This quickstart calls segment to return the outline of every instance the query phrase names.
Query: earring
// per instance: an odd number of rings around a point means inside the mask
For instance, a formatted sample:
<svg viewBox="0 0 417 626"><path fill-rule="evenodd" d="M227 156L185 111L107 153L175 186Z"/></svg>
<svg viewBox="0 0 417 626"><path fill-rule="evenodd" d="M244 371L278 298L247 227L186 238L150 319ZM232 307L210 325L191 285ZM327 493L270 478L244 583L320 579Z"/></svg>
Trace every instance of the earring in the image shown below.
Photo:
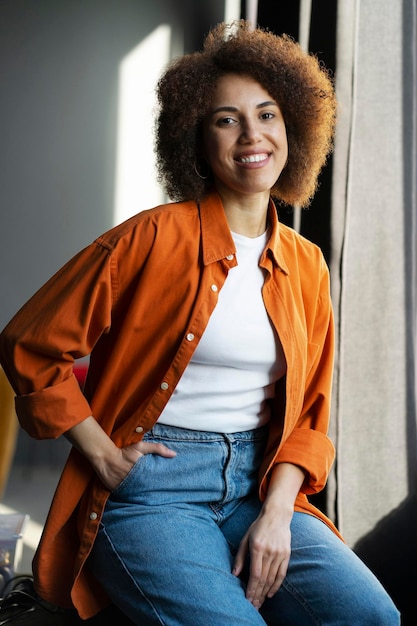
<svg viewBox="0 0 417 626"><path fill-rule="evenodd" d="M208 164L206 164L207 170L207 174L201 174L198 169L197 167L196 160L194 160L194 170L198 177L204 180L208 179L208 178L210 174L210 169ZM205 163L204 161L201 163Z"/></svg>

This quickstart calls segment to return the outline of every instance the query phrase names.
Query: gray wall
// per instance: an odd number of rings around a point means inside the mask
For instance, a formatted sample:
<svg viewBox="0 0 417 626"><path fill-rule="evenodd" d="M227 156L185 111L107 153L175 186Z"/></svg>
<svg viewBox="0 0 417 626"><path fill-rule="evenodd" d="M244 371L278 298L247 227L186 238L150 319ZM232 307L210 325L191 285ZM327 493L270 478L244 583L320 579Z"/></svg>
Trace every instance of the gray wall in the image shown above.
<svg viewBox="0 0 417 626"><path fill-rule="evenodd" d="M224 19L224 1L218 0L196 3L190 0L3 0L0 4L0 291L0 329L4 326L17 309L70 257L113 224L117 137L119 67L123 58L163 22L172 27L172 55L200 47L203 35L210 26ZM20 434L17 456L31 462L61 459L61 445L32 441ZM148 208L147 199L143 197L143 203L138 209ZM142 124L149 125L153 120L144 119Z"/></svg>
<svg viewBox="0 0 417 626"><path fill-rule="evenodd" d="M93 238L112 225L114 196L117 123L118 73L120 61L162 22L171 24L173 31L174 54L200 45L203 32L212 24L224 18L223 1L197 3L181 0L4 0L0 3L0 61L1 71L0 94L1 107L0 126L0 328L4 325L20 305L65 261Z"/></svg>

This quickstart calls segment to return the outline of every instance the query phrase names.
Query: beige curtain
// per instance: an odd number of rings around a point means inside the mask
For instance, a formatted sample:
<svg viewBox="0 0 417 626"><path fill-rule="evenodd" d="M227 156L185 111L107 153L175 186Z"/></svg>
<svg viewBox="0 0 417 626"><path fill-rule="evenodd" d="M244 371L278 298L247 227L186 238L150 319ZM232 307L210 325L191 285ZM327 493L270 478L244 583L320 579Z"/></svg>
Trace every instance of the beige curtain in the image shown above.
<svg viewBox="0 0 417 626"><path fill-rule="evenodd" d="M415 367L416 347L416 239L415 94L415 3L411 0L396 2L389 0L338 0L336 84L340 106L339 122L333 166L331 271L338 335L333 414L333 436L336 443L338 462L328 493L340 527L349 543L353 544L404 501L415 487L416 455L415 427L416 423Z"/></svg>

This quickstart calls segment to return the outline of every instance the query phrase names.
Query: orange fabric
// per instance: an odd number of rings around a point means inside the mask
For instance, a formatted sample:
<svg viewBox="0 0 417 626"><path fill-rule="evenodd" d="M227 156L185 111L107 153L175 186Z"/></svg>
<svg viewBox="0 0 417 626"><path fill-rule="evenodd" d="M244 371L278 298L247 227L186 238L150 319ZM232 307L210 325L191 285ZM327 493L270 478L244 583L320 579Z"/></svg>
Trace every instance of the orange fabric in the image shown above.
<svg viewBox="0 0 417 626"><path fill-rule="evenodd" d="M235 248L218 194L213 194L198 206L193 202L168 204L141 213L102 236L66 264L15 316L0 336L0 359L17 394L16 407L21 426L35 438L56 438L91 414L120 447L137 442L157 420L189 361L213 311L230 267L236 265ZM334 447L327 436L333 359L333 320L329 292L329 274L319 248L279 223L273 203L268 211L272 234L260 262L267 272L263 292L266 308L283 346L287 364L287 377L278 383L271 421L270 438L260 478L260 496L265 498L269 472L275 463L287 461L305 468L307 476L295 508L317 515L337 532L329 520L310 504L305 496L323 489L334 457ZM92 616L108 602L84 565L90 551L108 494L87 462L78 452L72 449L60 480L33 565L38 594L59 606L75 606L83 619ZM83 396L73 372L74 360L92 353Z"/></svg>

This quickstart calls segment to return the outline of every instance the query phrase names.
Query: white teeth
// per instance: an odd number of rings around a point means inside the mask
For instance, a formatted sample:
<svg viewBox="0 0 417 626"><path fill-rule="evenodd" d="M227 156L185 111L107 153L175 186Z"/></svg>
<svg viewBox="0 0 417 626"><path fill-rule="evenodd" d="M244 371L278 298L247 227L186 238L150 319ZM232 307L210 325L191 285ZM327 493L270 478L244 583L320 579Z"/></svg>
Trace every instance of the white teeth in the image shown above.
<svg viewBox="0 0 417 626"><path fill-rule="evenodd" d="M255 154L257 155L252 155L245 157L239 158L240 162L244 163L248 163L259 162L267 159L269 155L265 154Z"/></svg>

